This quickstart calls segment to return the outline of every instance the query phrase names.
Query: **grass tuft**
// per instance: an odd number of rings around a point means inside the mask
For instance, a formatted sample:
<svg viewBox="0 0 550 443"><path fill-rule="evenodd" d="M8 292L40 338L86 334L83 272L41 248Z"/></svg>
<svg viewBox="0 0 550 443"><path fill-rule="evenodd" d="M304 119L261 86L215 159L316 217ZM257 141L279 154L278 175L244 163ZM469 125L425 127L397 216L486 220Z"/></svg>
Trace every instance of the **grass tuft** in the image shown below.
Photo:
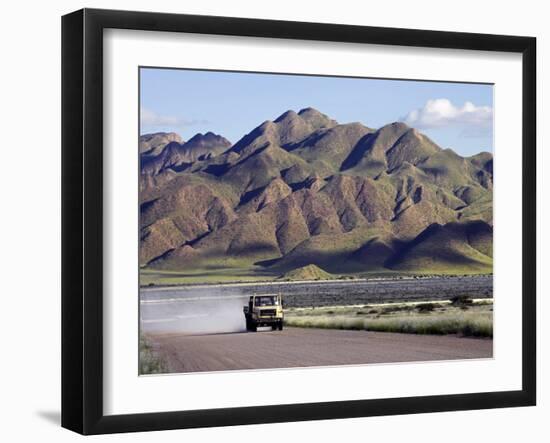
<svg viewBox="0 0 550 443"><path fill-rule="evenodd" d="M154 353L152 348L145 338L146 337L140 336L139 351L139 374L142 375L156 374L168 372L163 360Z"/></svg>

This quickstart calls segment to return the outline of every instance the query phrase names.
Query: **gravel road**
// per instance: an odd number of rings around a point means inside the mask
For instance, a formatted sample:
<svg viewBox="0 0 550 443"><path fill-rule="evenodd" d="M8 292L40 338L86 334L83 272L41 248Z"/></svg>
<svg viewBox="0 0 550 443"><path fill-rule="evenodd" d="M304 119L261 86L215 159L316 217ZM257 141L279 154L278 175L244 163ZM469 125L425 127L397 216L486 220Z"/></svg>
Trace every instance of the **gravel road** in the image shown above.
<svg viewBox="0 0 550 443"><path fill-rule="evenodd" d="M464 338L453 336L437 336L338 330L287 328L283 331L261 330L255 333L244 332L197 335L177 333L148 333L147 337L153 348L165 361L169 372L190 372L318 366L377 363L486 358L491 358L493 351L493 341L489 339Z"/></svg>

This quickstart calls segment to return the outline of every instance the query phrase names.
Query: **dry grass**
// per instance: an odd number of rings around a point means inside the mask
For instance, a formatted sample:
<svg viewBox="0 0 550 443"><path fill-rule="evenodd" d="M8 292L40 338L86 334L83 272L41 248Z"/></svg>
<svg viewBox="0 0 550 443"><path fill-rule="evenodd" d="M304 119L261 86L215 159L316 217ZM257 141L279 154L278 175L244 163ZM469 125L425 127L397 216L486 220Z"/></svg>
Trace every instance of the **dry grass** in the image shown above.
<svg viewBox="0 0 550 443"><path fill-rule="evenodd" d="M166 372L166 368L163 360L154 353L152 348L144 336L140 336L139 355L139 374L142 375L155 374L162 373Z"/></svg>
<svg viewBox="0 0 550 443"><path fill-rule="evenodd" d="M291 310L285 317L285 322L288 326L333 329L366 330L385 332L444 335L449 334L458 334L463 336L484 337L493 337L493 324L492 305L485 302L471 305L473 306L465 310L458 307L453 307L448 304L432 303L429 310L425 310L425 304L410 305L381 306L371 305L362 308L334 307L327 309Z"/></svg>

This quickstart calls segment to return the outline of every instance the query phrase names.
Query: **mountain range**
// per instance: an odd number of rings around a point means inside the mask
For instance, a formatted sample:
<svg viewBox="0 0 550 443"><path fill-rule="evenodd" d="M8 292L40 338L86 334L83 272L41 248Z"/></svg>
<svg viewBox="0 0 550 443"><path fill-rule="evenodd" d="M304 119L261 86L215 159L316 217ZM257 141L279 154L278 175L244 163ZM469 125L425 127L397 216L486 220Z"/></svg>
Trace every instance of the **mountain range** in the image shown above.
<svg viewBox="0 0 550 443"><path fill-rule="evenodd" d="M235 275L276 277L310 274L313 265L320 275L361 275L371 273L492 273L492 212L493 156L487 152L464 158L450 149L442 149L425 135L399 121L374 130L358 122L341 124L311 107L295 112L290 109L274 120L265 121L233 144L222 136L211 132L196 135L186 142L176 133L147 134L140 137L140 265L151 270L201 273L211 276L228 269L235 269Z"/></svg>

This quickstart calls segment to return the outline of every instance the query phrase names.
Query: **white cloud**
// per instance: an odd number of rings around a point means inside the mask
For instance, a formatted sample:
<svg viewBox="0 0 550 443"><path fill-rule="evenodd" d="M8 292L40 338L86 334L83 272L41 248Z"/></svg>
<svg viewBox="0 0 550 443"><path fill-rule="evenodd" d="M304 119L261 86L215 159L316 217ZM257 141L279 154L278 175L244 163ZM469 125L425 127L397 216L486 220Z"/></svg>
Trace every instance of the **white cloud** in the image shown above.
<svg viewBox="0 0 550 443"><path fill-rule="evenodd" d="M207 120L190 120L179 117L180 116L164 115L158 114L151 110L146 108L142 107L140 112L141 124L143 126L167 126L177 128L203 124L208 124Z"/></svg>
<svg viewBox="0 0 550 443"><path fill-rule="evenodd" d="M471 102L465 102L462 107L455 106L450 100L443 98L428 100L423 107L413 110L401 119L409 125L421 129L425 129L438 128L453 125L459 125L472 129L477 128L478 132L480 128L490 128L492 123L493 113L492 107L486 106L477 106Z"/></svg>

